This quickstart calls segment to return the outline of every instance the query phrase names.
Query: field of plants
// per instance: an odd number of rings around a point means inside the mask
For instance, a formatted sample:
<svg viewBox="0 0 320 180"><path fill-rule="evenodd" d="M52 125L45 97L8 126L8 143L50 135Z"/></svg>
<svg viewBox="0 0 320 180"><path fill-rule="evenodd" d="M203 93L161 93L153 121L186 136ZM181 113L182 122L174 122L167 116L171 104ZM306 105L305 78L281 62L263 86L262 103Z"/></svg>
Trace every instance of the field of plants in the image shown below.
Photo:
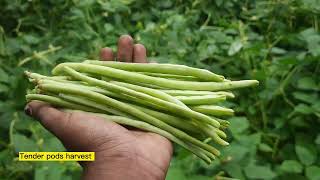
<svg viewBox="0 0 320 180"><path fill-rule="evenodd" d="M119 35L130 34L136 42L144 44L148 50L148 60L162 63L183 64L194 67L207 69L232 80L249 79L256 79L260 81L259 87L245 89L235 92L237 98L231 100L227 106L235 109L237 116L229 119L231 124L228 134L229 147L222 149L222 156L208 165L192 154L177 146L167 176L167 180L251 179L320 180L320 4L320 0L231 0L227 1L219 0L214 1L200 0L160 0L116 0L0 0L0 179L33 179L38 180L79 179L81 175L81 168L77 163L67 162L18 162L17 151L64 151L62 144L38 123L25 115L23 109L26 102L25 96L29 83L23 72L27 70L43 74L50 74L50 70L57 64L63 62L77 62L87 59L99 59L99 49L106 46L112 47L115 51Z"/></svg>

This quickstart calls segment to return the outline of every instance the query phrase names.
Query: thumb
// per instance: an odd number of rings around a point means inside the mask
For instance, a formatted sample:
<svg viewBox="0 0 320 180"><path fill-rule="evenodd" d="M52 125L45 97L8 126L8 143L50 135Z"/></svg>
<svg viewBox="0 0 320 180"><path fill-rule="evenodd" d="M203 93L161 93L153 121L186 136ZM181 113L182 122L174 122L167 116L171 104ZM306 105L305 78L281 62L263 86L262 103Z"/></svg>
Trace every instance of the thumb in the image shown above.
<svg viewBox="0 0 320 180"><path fill-rule="evenodd" d="M48 130L61 140L64 145L68 150L75 151L92 151L94 147L92 147L92 143L90 143L96 135L95 131L104 125L101 124L109 123L104 121L102 122L96 119L95 117L87 116L83 113L78 113L64 112L57 109L45 103L38 101L32 101L26 105L25 110L26 114L36 119Z"/></svg>

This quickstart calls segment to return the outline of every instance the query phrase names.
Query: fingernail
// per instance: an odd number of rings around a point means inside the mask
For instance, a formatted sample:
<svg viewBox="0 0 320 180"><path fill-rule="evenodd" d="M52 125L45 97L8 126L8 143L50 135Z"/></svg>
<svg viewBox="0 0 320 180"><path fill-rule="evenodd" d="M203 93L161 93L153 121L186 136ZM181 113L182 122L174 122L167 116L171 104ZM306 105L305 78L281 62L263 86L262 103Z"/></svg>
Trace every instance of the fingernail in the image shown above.
<svg viewBox="0 0 320 180"><path fill-rule="evenodd" d="M32 116L32 110L27 104L26 107L24 109L25 114L29 116Z"/></svg>

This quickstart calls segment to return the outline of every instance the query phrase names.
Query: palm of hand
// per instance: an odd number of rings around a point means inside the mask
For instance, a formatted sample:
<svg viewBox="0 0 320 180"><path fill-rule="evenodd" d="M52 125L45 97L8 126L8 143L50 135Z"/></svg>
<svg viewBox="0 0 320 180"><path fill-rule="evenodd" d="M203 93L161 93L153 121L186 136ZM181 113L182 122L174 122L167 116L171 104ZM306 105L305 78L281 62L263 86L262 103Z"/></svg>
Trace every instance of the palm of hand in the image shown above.
<svg viewBox="0 0 320 180"><path fill-rule="evenodd" d="M172 153L172 145L169 140L157 134L128 129L115 123L106 121L100 118L81 112L63 112L40 102L33 101L28 104L26 109L29 114L38 119L41 123L45 127L59 138L68 150L73 151L92 151L96 152L96 161L81 164L84 168L84 178L97 179L102 179L106 178L111 179L164 179L169 165ZM134 45L131 36L122 36L119 40L117 58L130 62L146 62L146 51L142 45ZM105 60L113 59L112 51L108 48L104 48L101 52L101 58Z"/></svg>

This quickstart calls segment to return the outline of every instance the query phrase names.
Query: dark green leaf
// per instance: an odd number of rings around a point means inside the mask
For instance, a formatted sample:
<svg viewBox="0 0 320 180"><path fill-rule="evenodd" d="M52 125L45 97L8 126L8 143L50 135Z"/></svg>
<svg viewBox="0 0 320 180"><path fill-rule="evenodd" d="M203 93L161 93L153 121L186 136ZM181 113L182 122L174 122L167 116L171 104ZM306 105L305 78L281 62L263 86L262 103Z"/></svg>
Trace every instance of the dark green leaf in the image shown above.
<svg viewBox="0 0 320 180"><path fill-rule="evenodd" d="M314 145L302 140L303 139L299 140L298 140L295 145L295 151L300 161L301 162L305 165L309 165L313 164L316 161L317 157L317 150L315 146Z"/></svg>
<svg viewBox="0 0 320 180"><path fill-rule="evenodd" d="M316 95L314 94L299 92L294 92L293 95L296 99L300 100L306 103L310 103L311 104L318 101L318 99Z"/></svg>
<svg viewBox="0 0 320 180"><path fill-rule="evenodd" d="M299 104L295 107L295 111L299 113L306 114L310 114L314 112L313 108L310 107L310 106L303 104Z"/></svg>
<svg viewBox="0 0 320 180"><path fill-rule="evenodd" d="M315 140L315 143L318 145L320 145L320 134L318 134Z"/></svg>
<svg viewBox="0 0 320 180"><path fill-rule="evenodd" d="M4 70L0 68L0 82L8 82L9 80L9 76Z"/></svg>
<svg viewBox="0 0 320 180"><path fill-rule="evenodd" d="M37 37L33 35L26 35L22 37L24 38L23 39L29 44L35 44L39 43L40 39Z"/></svg>
<svg viewBox="0 0 320 180"><path fill-rule="evenodd" d="M9 87L6 85L0 83L0 93L5 93L9 91Z"/></svg>
<svg viewBox="0 0 320 180"><path fill-rule="evenodd" d="M319 180L320 178L320 167L318 166L309 166L308 168L307 166L305 173L307 178L309 178L309 180Z"/></svg>
<svg viewBox="0 0 320 180"><path fill-rule="evenodd" d="M298 88L308 90L319 90L319 86L316 83L312 77L302 77L304 78L300 78L297 83Z"/></svg>

